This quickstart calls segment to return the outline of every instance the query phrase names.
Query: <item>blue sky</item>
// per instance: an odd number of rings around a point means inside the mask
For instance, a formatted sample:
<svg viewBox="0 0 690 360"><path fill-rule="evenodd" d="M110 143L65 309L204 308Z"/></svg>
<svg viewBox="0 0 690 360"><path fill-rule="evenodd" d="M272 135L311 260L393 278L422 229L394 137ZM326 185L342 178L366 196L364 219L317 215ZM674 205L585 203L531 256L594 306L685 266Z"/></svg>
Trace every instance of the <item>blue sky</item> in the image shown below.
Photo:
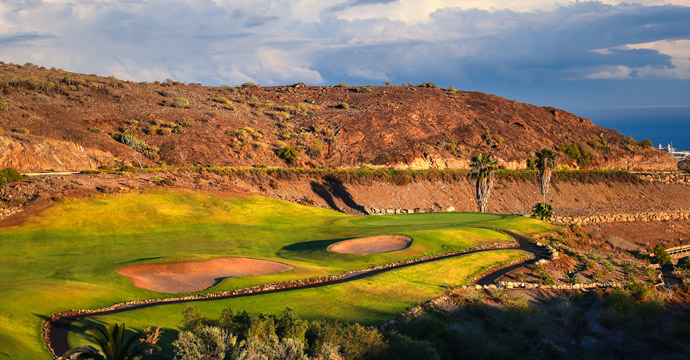
<svg viewBox="0 0 690 360"><path fill-rule="evenodd" d="M289 84L301 81L315 86L341 83L379 85L385 82L433 82L441 86L492 93L529 103L554 106L591 118L594 122L640 138L648 137L640 124L660 124L670 119L685 130L655 135L654 142L669 141L690 148L690 0L591 1L545 0L526 1L464 0L213 0L147 1L117 0L6 0L0 3L0 60L20 64L27 62L78 72L91 73L137 81L172 79L209 85L238 84L250 81L265 85Z"/></svg>

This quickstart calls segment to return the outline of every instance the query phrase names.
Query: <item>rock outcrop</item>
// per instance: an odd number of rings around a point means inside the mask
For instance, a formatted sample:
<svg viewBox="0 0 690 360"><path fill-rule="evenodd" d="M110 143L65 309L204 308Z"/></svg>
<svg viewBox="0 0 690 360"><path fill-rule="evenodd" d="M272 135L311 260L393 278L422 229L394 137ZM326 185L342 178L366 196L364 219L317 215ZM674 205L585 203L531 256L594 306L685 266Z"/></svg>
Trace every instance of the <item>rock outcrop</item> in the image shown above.
<svg viewBox="0 0 690 360"><path fill-rule="evenodd" d="M59 171L78 171L97 168L102 165L112 165L114 158L112 154L99 150L86 148L76 143L23 134L1 134L0 139L0 168L12 167L22 172L36 172L52 170Z"/></svg>

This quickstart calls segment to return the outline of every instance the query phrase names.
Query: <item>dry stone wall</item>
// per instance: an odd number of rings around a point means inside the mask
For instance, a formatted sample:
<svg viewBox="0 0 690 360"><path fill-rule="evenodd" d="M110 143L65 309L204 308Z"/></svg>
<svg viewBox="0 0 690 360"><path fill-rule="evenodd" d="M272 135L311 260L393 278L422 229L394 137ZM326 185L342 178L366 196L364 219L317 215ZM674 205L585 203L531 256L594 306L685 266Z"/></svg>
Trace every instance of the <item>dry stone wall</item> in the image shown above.
<svg viewBox="0 0 690 360"><path fill-rule="evenodd" d="M675 184L690 185L690 174L686 172L650 172L648 173L638 173L638 177L642 180L644 180L656 183L669 184Z"/></svg>
<svg viewBox="0 0 690 360"><path fill-rule="evenodd" d="M595 223L626 222L645 222L671 220L690 220L690 209L680 209L682 210L670 211L652 211L640 213L620 214L614 214L596 215L576 217L569 217L555 216L549 219L550 222L566 225L575 223L579 225Z"/></svg>

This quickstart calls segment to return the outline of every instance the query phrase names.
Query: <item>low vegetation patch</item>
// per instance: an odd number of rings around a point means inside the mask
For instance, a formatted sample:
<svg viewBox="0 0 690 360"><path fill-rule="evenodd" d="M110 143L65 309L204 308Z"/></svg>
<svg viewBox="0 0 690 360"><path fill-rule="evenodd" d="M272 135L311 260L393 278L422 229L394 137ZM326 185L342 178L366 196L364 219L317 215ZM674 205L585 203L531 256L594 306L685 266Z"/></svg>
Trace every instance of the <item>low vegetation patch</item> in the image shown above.
<svg viewBox="0 0 690 360"><path fill-rule="evenodd" d="M190 108L190 104L189 100L186 99L181 97L176 97L171 100L167 100L163 101L163 105L178 108Z"/></svg>
<svg viewBox="0 0 690 360"><path fill-rule="evenodd" d="M13 182L19 181L22 180L23 176L15 169L10 167L8 167L1 170L0 171L0 186Z"/></svg>
<svg viewBox="0 0 690 360"><path fill-rule="evenodd" d="M300 151L295 147L291 146L286 146L276 151L277 156L285 161L286 161L287 164L291 165L297 162L299 155Z"/></svg>

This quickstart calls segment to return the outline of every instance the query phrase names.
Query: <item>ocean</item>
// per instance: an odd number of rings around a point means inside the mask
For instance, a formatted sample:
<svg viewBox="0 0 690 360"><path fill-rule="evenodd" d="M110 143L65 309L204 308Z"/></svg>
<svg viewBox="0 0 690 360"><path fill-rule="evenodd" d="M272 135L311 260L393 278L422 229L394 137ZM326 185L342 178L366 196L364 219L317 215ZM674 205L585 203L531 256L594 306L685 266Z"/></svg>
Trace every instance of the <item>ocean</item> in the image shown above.
<svg viewBox="0 0 690 360"><path fill-rule="evenodd" d="M656 148L661 143L664 147L671 142L675 148L681 150L690 150L690 106L678 107L650 108L649 107L631 108L581 109L572 110L573 114L590 119L596 125L615 130L624 135L628 136L632 135L636 140L649 139L653 141Z"/></svg>

